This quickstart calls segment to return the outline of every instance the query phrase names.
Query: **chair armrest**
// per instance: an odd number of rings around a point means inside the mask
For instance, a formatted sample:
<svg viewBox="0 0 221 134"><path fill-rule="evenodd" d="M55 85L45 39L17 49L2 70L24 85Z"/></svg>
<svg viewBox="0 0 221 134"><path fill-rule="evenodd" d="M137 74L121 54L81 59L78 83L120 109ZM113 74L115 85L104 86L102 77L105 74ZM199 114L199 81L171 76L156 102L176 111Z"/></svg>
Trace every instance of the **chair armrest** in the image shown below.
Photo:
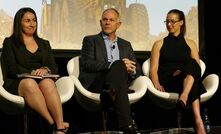
<svg viewBox="0 0 221 134"><path fill-rule="evenodd" d="M149 93L150 93L155 96L159 98L160 98L171 101L171 102L175 102L176 103L179 97L179 94L178 93L168 92L163 92L156 89L153 84L151 80L150 79L149 77L148 79L148 85L147 85Z"/></svg>
<svg viewBox="0 0 221 134"><path fill-rule="evenodd" d="M136 102L143 97L147 90L147 83L148 85L147 81L147 77L145 76L140 76L134 80L131 84L129 88L133 90L135 90L135 92L133 93L128 94L130 104L132 104Z"/></svg>
<svg viewBox="0 0 221 134"><path fill-rule="evenodd" d="M219 79L218 75L214 74L209 74L211 75L206 76L203 81L204 88L208 91L200 96L201 98L201 103L203 103L207 101L214 95L218 88L219 84Z"/></svg>
<svg viewBox="0 0 221 134"><path fill-rule="evenodd" d="M7 91L1 86L0 87L0 109L7 114L18 114L23 112L24 111L25 101L24 103L24 98L20 96L12 94Z"/></svg>
<svg viewBox="0 0 221 134"><path fill-rule="evenodd" d="M84 96L93 100L94 102L95 100L98 104L100 101L100 94L99 93L95 93L91 92L84 88L79 80L79 79L72 75L70 75L71 78L74 82L74 84L77 90Z"/></svg>
<svg viewBox="0 0 221 134"><path fill-rule="evenodd" d="M9 101L22 106L23 108L25 103L24 101L24 98L18 95L15 95L10 93L3 88L3 86L0 86L0 97L5 99Z"/></svg>

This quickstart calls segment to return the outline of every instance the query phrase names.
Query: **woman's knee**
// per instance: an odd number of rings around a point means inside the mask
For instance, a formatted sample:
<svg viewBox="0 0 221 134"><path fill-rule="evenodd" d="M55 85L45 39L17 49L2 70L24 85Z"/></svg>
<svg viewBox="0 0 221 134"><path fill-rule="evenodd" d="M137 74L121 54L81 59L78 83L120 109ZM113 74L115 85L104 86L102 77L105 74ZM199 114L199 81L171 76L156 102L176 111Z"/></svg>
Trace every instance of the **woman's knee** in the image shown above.
<svg viewBox="0 0 221 134"><path fill-rule="evenodd" d="M33 88L37 86L38 86L37 82L34 80L30 78L25 78L27 79L22 79L19 84L19 87L32 88Z"/></svg>
<svg viewBox="0 0 221 134"><path fill-rule="evenodd" d="M44 79L39 83L39 87L42 92L47 93L54 93L52 92L56 91L56 87L55 82L51 79L45 78L47 79Z"/></svg>
<svg viewBox="0 0 221 134"><path fill-rule="evenodd" d="M46 78L42 80L39 82L39 87L41 88L45 88L50 87L48 88L52 87L55 87L55 83L54 80L53 80L49 78Z"/></svg>
<svg viewBox="0 0 221 134"><path fill-rule="evenodd" d="M39 91L38 85L35 80L29 78L21 80L18 87L18 91L20 95L21 95L30 94L28 93L32 94Z"/></svg>

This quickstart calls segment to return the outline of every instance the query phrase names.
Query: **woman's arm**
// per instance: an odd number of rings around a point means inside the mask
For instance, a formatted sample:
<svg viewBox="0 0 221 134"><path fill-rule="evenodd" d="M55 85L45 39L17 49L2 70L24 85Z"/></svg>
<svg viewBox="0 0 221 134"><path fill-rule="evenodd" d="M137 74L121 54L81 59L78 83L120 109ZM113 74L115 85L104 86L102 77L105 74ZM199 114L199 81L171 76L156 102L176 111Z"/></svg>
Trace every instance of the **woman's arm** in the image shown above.
<svg viewBox="0 0 221 134"><path fill-rule="evenodd" d="M199 65L200 65L199 51L196 44L193 40L187 39L186 40L186 41L191 50L191 57L196 60Z"/></svg>
<svg viewBox="0 0 221 134"><path fill-rule="evenodd" d="M160 85L158 77L158 68L159 64L160 50L163 44L163 40L159 40L155 42L152 48L150 60L150 78L152 81L156 89L160 91L165 91L163 87L163 86Z"/></svg>
<svg viewBox="0 0 221 134"><path fill-rule="evenodd" d="M7 76L9 76L13 78L16 78L17 76L17 74L24 73L29 73L33 70L30 70L24 67L25 65L18 64L18 60L23 63L24 62L20 60L24 60L24 56L21 54L20 54L18 49L15 45L11 38L6 38L3 43L2 53L1 58L1 63L4 70L3 71L2 69L3 73L7 73Z"/></svg>
<svg viewBox="0 0 221 134"><path fill-rule="evenodd" d="M47 53L43 53L43 56L45 56L43 62L43 64L41 68L45 69L45 71L46 69L48 73L56 74L58 70L58 66L55 61L55 58L53 54L52 49L50 45L50 42L49 41L45 41L44 44L46 47L45 49L47 50L45 52Z"/></svg>

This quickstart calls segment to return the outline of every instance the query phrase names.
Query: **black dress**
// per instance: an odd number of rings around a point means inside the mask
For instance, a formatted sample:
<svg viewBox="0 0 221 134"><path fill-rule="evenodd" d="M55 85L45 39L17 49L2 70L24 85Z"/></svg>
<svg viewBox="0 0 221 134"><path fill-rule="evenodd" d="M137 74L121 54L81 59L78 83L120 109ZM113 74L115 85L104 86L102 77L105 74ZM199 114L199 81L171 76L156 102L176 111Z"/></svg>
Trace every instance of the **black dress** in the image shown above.
<svg viewBox="0 0 221 134"><path fill-rule="evenodd" d="M173 92L182 93L183 89L183 82L187 74L192 75L194 78L194 83L190 92L188 100L191 104L194 100L199 99L201 94L206 92L206 91L202 84L201 77L201 69L196 60L191 58L191 50L189 46L187 44L184 38L183 34L181 34L177 37L170 34L168 36L164 38L163 46L162 47L160 51L160 56L158 73L159 79L160 84L164 87L167 92ZM181 72L179 75L173 76L173 74L176 70L180 70Z"/></svg>

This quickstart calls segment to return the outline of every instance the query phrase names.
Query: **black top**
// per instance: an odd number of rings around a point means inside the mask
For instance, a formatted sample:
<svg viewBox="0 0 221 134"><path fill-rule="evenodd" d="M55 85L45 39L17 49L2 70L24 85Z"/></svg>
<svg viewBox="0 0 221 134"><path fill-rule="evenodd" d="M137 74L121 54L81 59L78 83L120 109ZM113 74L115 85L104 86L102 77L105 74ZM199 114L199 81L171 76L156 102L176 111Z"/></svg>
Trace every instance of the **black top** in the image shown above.
<svg viewBox="0 0 221 134"><path fill-rule="evenodd" d="M191 58L191 50L189 46L187 44L185 40L183 35L181 34L178 36L177 37L170 34L168 36L164 38L163 46L162 47L160 51L159 69L159 73L162 74L171 75L175 70L179 69L181 70L186 62L188 62Z"/></svg>
<svg viewBox="0 0 221 134"><path fill-rule="evenodd" d="M196 60L191 57L191 50L189 46L187 44L182 33L180 35L176 37L170 34L168 36L164 38L164 41L162 47L160 51L160 55L158 73L160 85L161 83L167 92L175 92L182 93L183 89L183 82L187 75L191 75L194 79L194 83L192 87L191 91L189 95L189 101L192 102L196 99L199 98L202 93L206 92L201 80L201 69ZM182 72L178 75L174 76L173 74L176 70L180 70Z"/></svg>
<svg viewBox="0 0 221 134"><path fill-rule="evenodd" d="M40 50L38 48L36 52L32 53L26 49L27 51L24 52L27 54L27 58L29 62L29 68L34 70L34 69L42 67L41 62L42 64L42 54Z"/></svg>

